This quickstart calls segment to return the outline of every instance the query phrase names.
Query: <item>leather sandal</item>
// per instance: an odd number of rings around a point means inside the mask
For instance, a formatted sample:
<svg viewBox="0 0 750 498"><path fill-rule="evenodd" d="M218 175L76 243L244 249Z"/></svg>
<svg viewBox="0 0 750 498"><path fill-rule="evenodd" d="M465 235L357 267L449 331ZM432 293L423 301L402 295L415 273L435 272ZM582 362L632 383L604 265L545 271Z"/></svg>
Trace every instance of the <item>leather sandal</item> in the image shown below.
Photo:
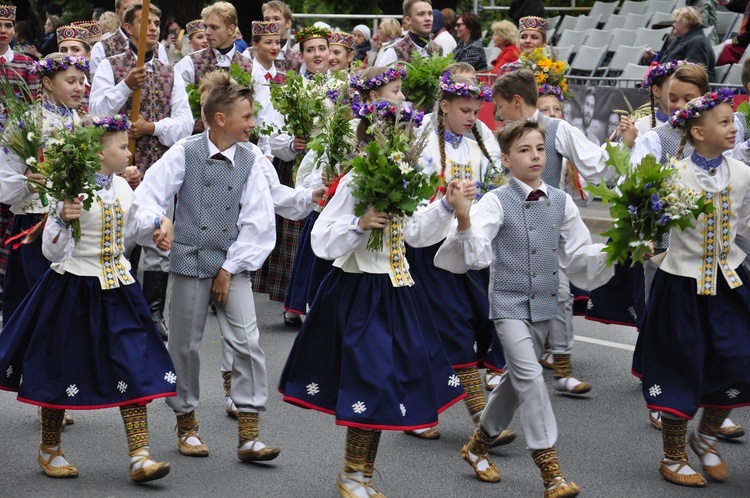
<svg viewBox="0 0 750 498"><path fill-rule="evenodd" d="M542 356L539 361L539 362L543 368L548 369L552 369L554 368L554 364L553 353L550 351L546 351Z"/></svg>
<svg viewBox="0 0 750 498"><path fill-rule="evenodd" d="M510 430L505 430L500 433L490 445L490 448L494 448L512 443L516 439L517 435L516 431Z"/></svg>
<svg viewBox="0 0 750 498"><path fill-rule="evenodd" d="M369 482L356 479L346 474L346 478L358 484L362 489L363 487L369 498L387 498ZM358 498L358 495L342 481L342 476L340 473L337 479L339 493L342 498ZM373 491L376 494L372 494Z"/></svg>
<svg viewBox="0 0 750 498"><path fill-rule="evenodd" d="M38 463L46 476L54 478L65 478L76 477L79 475L78 470L74 465L69 463L64 466L52 466L51 463L54 458L58 456L64 458L60 445L52 446L40 444L39 452L37 458ZM43 457L41 453L50 454L48 458Z"/></svg>
<svg viewBox="0 0 750 498"><path fill-rule="evenodd" d="M591 391L591 386L588 382L579 380L574 377L570 376L562 378L554 379L554 385L556 390L564 393L573 394L584 394Z"/></svg>
<svg viewBox="0 0 750 498"><path fill-rule="evenodd" d="M662 430L661 413L658 411L653 411L649 410L649 419L652 426L658 430Z"/></svg>
<svg viewBox="0 0 750 498"><path fill-rule="evenodd" d="M557 477L545 488L544 497L547 498L570 498L578 496L580 492L580 487L571 481L566 481L565 477Z"/></svg>
<svg viewBox="0 0 750 498"><path fill-rule="evenodd" d="M209 452L207 447L200 437L197 431L189 431L184 434L178 434L178 448L180 453L186 456L205 457L209 455ZM200 441L200 443L196 445L191 444L187 442L192 436Z"/></svg>
<svg viewBox="0 0 750 498"><path fill-rule="evenodd" d="M486 390L490 391L494 390L494 388L498 386L501 378L502 374L488 369L484 375L485 386Z"/></svg>
<svg viewBox="0 0 750 498"><path fill-rule="evenodd" d="M237 455L240 460L244 462L252 462L269 461L277 458L280 453L280 448L268 446L264 446L263 448L256 450L254 449L256 444L261 442L258 440L254 440L249 448L245 450L240 449L245 443L238 448Z"/></svg>
<svg viewBox="0 0 750 498"><path fill-rule="evenodd" d="M423 439L431 440L435 440L440 438L440 432L433 427L432 427L424 431L404 431L405 434L418 438Z"/></svg>
<svg viewBox="0 0 750 498"><path fill-rule="evenodd" d="M237 419L238 417L238 410L236 406L232 400L231 397L227 396L225 398L225 409L228 416Z"/></svg>
<svg viewBox="0 0 750 498"><path fill-rule="evenodd" d="M283 312L284 323L286 326L294 328L300 328L302 325L302 320L300 316L296 314L287 315L287 311Z"/></svg>
<svg viewBox="0 0 750 498"><path fill-rule="evenodd" d="M152 459L147 450L140 450L131 456L130 473L130 477L133 482L141 483L156 480L164 477L170 472L171 468L169 462L158 462ZM133 470L133 467L140 463L141 467ZM143 467L149 461L153 462L150 465ZM132 461L133 458L138 460Z"/></svg>
<svg viewBox="0 0 750 498"><path fill-rule="evenodd" d="M663 458L660 464L659 471L666 481L679 485L693 487L702 487L706 486L707 482L703 476L698 471L691 474L679 474L679 471L686 466L690 467L688 460L686 459L674 460L669 460L667 463ZM678 467L674 470L669 469L666 465L678 464Z"/></svg>
<svg viewBox="0 0 750 498"><path fill-rule="evenodd" d="M469 442L462 449L461 455L463 459L471 465L479 479L484 482L501 482L501 475L496 465L491 461L489 459L487 454L482 455L478 455L476 461L473 462L469 454ZM478 464L483 461L488 462L488 467L483 470L478 470Z"/></svg>
<svg viewBox="0 0 750 498"><path fill-rule="evenodd" d="M713 443L707 439L705 435L696 430L690 433L688 440L690 447L700 458L704 473L710 478L717 482L721 482L725 481L728 475L727 466ZM705 464L704 457L708 455L714 455L720 460L719 464L710 466ZM715 443L715 438L713 438Z"/></svg>
<svg viewBox="0 0 750 498"><path fill-rule="evenodd" d="M726 438L731 439L740 438L744 436L746 432L744 428L740 425L735 423L728 418L726 418L723 423L717 435Z"/></svg>

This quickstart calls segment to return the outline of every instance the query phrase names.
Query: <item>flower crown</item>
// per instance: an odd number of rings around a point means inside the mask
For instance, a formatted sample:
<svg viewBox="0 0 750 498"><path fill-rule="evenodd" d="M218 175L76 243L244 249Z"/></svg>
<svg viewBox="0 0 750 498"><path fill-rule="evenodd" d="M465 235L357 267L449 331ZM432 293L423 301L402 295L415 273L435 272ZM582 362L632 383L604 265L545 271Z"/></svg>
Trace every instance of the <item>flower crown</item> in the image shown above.
<svg viewBox="0 0 750 498"><path fill-rule="evenodd" d="M715 92L710 92L701 97L696 101L689 102L686 106L679 110L675 111L669 121L672 127L677 128L681 128L685 126L688 121L700 117L701 113L712 109L718 105L724 103L732 103L734 96L734 92L730 89L726 88L722 88Z"/></svg>
<svg viewBox="0 0 750 498"><path fill-rule="evenodd" d="M128 116L123 114L118 114L112 117L106 116L98 116L90 117L85 121L85 125L103 128L105 132L127 131L131 127L131 122Z"/></svg>
<svg viewBox="0 0 750 498"><path fill-rule="evenodd" d="M32 72L40 77L48 76L57 72L66 70L72 66L85 73L89 72L89 61L84 57L66 55L62 55L51 58L39 60L34 65Z"/></svg>
<svg viewBox="0 0 750 498"><path fill-rule="evenodd" d="M563 96L563 92L560 86L552 85L545 83L537 87L539 96L543 96L550 95L555 96L562 103L564 99Z"/></svg>
<svg viewBox="0 0 750 498"><path fill-rule="evenodd" d="M331 36L331 31L327 28L316 26L312 26L301 29L297 32L295 36L295 40L297 43L301 43L307 40L315 38L323 38L327 39Z"/></svg>
<svg viewBox="0 0 750 498"><path fill-rule="evenodd" d="M670 76L680 67L689 64L694 64L690 62L682 60L672 60L672 61L657 65L651 68L647 73L642 84L642 88L650 88L656 79L663 76Z"/></svg>
<svg viewBox="0 0 750 498"><path fill-rule="evenodd" d="M352 110L355 118L362 118L370 116L373 121L377 120L384 121L388 118L395 119L396 121L403 122L413 121L416 127L420 127L425 113L419 111L414 111L409 107L393 105L390 101L380 100L370 103L352 102Z"/></svg>
<svg viewBox="0 0 750 498"><path fill-rule="evenodd" d="M350 87L356 88L360 92L365 93L396 80L406 77L407 72L405 66L401 64L397 64L389 68L386 72L385 72L367 80L362 80L359 75L352 76L350 80Z"/></svg>
<svg viewBox="0 0 750 498"><path fill-rule="evenodd" d="M443 73L439 87L443 94L447 94L464 97L474 100L482 99L486 102L492 102L492 92L488 86L481 84L479 86L461 82L456 83L452 78L451 73L447 71Z"/></svg>

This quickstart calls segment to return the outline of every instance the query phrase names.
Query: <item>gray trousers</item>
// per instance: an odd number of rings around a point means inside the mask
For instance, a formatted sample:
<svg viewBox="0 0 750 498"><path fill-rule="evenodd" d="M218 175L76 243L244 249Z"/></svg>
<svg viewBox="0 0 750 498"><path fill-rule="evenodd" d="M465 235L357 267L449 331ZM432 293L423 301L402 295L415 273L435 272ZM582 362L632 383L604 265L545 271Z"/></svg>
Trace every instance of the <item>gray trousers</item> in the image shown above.
<svg viewBox="0 0 750 498"><path fill-rule="evenodd" d="M526 320L499 319L494 321L495 328L504 349L506 361L506 367L499 384L490 394L480 420L481 425L490 436L498 435L509 426L516 410L520 410L520 418L528 448L532 451L554 447L558 433L555 419L539 359L544 351L544 341L549 328L549 321L537 322L533 323Z"/></svg>
<svg viewBox="0 0 750 498"><path fill-rule="evenodd" d="M574 343L573 318L573 295L570 290L570 285L568 277L561 271L559 271L559 283L557 309L556 316L550 321L549 330L549 340L552 354L571 354Z"/></svg>
<svg viewBox="0 0 750 498"><path fill-rule="evenodd" d="M239 411L246 412L264 411L268 396L268 384L264 353L259 345L259 336L250 276L245 274L237 274L232 277L225 307L216 303L217 315L223 340L229 345L233 353L231 366L232 376L232 398ZM200 347L207 317L213 279L209 278L201 279L171 273L170 280L169 322L170 336L168 342L168 349L174 363L177 377L176 390L178 395L166 399L167 404L178 414L188 413L197 407L200 396Z"/></svg>

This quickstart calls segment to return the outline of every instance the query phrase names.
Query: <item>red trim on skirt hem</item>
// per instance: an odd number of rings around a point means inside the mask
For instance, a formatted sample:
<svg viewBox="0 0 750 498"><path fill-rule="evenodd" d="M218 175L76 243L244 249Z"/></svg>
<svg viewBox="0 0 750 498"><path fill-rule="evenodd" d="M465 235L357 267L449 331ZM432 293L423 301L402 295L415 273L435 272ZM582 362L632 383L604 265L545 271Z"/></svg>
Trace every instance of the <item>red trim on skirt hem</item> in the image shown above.
<svg viewBox="0 0 750 498"><path fill-rule="evenodd" d="M283 306L283 309L286 311L300 315L306 315L307 313L306 311L302 311L296 310L292 308L285 306Z"/></svg>
<svg viewBox="0 0 750 498"><path fill-rule="evenodd" d="M637 328L637 325L631 322L622 322L613 320L609 320L588 316L590 315L585 315L585 319L596 322L605 324L612 325L628 326Z"/></svg>
<svg viewBox="0 0 750 498"><path fill-rule="evenodd" d="M168 393L162 393L144 397L121 401L114 403L103 405L74 406L68 405L55 405L36 401L20 397L17 397L18 401L29 404L46 408L70 410L88 410L112 408L137 404L145 404L155 399L176 396L176 392L170 392ZM7 391L11 389L3 389Z"/></svg>
<svg viewBox="0 0 750 498"><path fill-rule="evenodd" d="M642 374L636 371L631 369L631 374L636 377L642 380L643 376Z"/></svg>
<svg viewBox="0 0 750 498"><path fill-rule="evenodd" d="M478 367L479 363L479 361L473 361L475 362L471 362L462 364L456 364L452 365L453 370L458 369L464 369L474 367Z"/></svg>

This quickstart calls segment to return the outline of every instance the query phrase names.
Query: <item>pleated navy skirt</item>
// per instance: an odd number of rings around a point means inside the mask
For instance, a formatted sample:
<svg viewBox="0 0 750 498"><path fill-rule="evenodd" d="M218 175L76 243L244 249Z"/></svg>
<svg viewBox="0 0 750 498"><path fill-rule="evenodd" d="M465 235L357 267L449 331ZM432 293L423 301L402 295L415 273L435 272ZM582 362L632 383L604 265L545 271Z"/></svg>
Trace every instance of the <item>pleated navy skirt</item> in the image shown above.
<svg viewBox="0 0 750 498"><path fill-rule="evenodd" d="M499 372L503 371L505 364L504 353L493 323L489 318L488 288L489 284L489 269L457 274L438 268L434 264L434 257L442 242L432 246L423 248L413 248L407 245L407 258L412 276L425 292L443 344L449 359L454 368L466 368L474 366L485 366Z"/></svg>
<svg viewBox="0 0 750 498"><path fill-rule="evenodd" d="M645 312L645 282L643 265L639 263L632 265L627 269L618 263L615 267L615 275L608 283L590 292L589 300L586 312L586 318L600 323L632 326L640 328L642 319Z"/></svg>
<svg viewBox="0 0 750 498"><path fill-rule="evenodd" d="M643 394L649 409L665 411L684 418L691 418L700 407L730 409L750 404L750 277L742 266L736 270L744 284L736 289L730 289L722 275L717 277L717 296L698 296L695 279L673 275L660 270L655 275L646 312L636 346L633 363L633 373L642 378Z"/></svg>
<svg viewBox="0 0 750 498"><path fill-rule="evenodd" d="M175 378L173 362L155 327L148 307L137 283L109 290L102 290L98 278L77 276L69 273L61 275L49 269L24 300L0 332L0 389L18 392L19 401L50 408L84 410L146 403L152 399L175 395Z"/></svg>
<svg viewBox="0 0 750 498"><path fill-rule="evenodd" d="M44 256L42 250L42 235L29 244L24 244L15 249L10 250L7 263L3 290L3 323L7 322L34 285L38 282L50 267L50 263ZM15 236L23 231L31 228L41 221L44 215L38 214L21 214L14 216L11 231L11 236Z"/></svg>
<svg viewBox="0 0 750 498"><path fill-rule="evenodd" d="M315 223L319 216L319 212L313 211L308 217L302 230L296 252L284 304L284 309L303 315L307 314L323 279L332 267L333 261L321 259L314 254L311 245L311 233Z"/></svg>
<svg viewBox="0 0 750 498"><path fill-rule="evenodd" d="M423 292L418 286L394 288L387 274L364 274L348 273L334 267L327 275L289 354L279 385L285 402L334 415L338 425L378 430L410 430L431 427L438 423L438 414L465 396L459 380L447 358Z"/></svg>

